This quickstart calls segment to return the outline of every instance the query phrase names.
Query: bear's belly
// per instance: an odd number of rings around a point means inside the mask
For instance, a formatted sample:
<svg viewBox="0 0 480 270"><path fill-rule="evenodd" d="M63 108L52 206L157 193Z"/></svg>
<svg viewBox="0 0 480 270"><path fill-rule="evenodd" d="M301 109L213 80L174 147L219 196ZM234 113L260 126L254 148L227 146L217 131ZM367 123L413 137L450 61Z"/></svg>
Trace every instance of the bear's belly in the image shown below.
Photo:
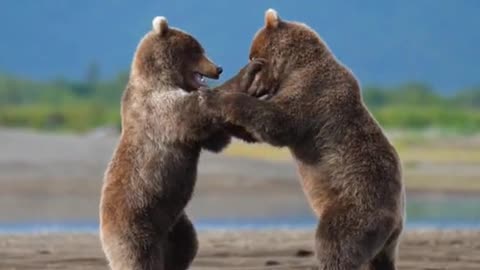
<svg viewBox="0 0 480 270"><path fill-rule="evenodd" d="M333 198L334 194L329 188L327 182L328 180L326 175L321 173L320 169L307 166L302 164L298 164L298 172L303 191L306 196L310 206L317 217L320 217L328 204Z"/></svg>

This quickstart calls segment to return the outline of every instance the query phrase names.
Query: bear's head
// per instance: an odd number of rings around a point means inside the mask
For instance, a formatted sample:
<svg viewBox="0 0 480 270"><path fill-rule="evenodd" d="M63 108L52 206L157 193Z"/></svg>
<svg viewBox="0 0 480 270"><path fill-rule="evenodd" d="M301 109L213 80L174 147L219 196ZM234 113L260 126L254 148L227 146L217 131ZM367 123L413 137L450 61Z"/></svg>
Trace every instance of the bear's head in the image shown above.
<svg viewBox="0 0 480 270"><path fill-rule="evenodd" d="M152 22L153 28L142 40L138 46L132 65L132 76L151 83L183 89L187 91L193 91L206 86L204 77L218 79L222 72L222 68L214 63L207 57L203 48L197 40L192 36L178 29L169 27L168 23L165 17L155 17Z"/></svg>
<svg viewBox="0 0 480 270"><path fill-rule="evenodd" d="M249 57L252 60L258 58L262 58L266 60L266 64L258 75L264 86L269 87L276 87L286 78L296 70L311 66L320 64L319 58L323 60L329 57L330 53L328 48L315 31L304 24L296 22L285 21L281 19L276 11L272 9L268 9L265 14L265 24L256 34L251 45Z"/></svg>

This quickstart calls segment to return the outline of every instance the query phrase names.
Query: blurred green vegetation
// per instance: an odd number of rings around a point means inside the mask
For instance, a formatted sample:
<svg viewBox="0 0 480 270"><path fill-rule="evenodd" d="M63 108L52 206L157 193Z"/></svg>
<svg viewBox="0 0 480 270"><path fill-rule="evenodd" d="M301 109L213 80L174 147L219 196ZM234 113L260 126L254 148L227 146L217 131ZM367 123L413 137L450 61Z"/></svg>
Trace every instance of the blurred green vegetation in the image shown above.
<svg viewBox="0 0 480 270"><path fill-rule="evenodd" d="M449 130L456 132L467 133L476 132L480 130L480 86L456 91L455 95L451 96L442 96L426 85L419 83L407 83L393 88L365 87L363 93L363 97L365 102L376 118L385 128L402 129L422 129L433 128Z"/></svg>
<svg viewBox="0 0 480 270"><path fill-rule="evenodd" d="M87 69L84 81L73 81L60 78L49 81L35 81L5 74L0 75L0 125L7 126L54 130L84 131L96 127L104 125L112 125L119 126L120 120L119 112L120 98L128 78L128 73L122 73L113 79L105 80L100 80L98 67L94 63ZM389 129L406 129L419 130L431 128L446 130L462 133L471 133L480 131L480 86L457 91L454 96L442 96L426 85L421 83L408 83L394 87L386 87L370 86L364 87L363 94L364 101L382 126Z"/></svg>
<svg viewBox="0 0 480 270"><path fill-rule="evenodd" d="M100 80L98 67L93 63L87 70L84 81L73 81L60 78L49 81L34 81L9 75L0 75L0 126L23 127L52 130L85 131L98 126L109 125L120 126L119 110L120 106L120 98L128 79L128 73L122 73L110 80Z"/></svg>

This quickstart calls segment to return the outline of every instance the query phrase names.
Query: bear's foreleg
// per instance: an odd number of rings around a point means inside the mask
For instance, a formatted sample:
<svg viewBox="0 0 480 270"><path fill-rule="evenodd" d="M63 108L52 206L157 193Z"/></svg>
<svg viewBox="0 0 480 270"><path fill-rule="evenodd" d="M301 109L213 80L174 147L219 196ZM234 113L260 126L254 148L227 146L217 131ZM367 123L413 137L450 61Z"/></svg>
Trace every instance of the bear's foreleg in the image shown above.
<svg viewBox="0 0 480 270"><path fill-rule="evenodd" d="M256 75L264 65L264 61L260 59L251 61L242 68L235 76L231 78L221 85L209 91L216 92L238 92L247 93L249 89L254 81ZM234 124L230 123L224 123L223 127L225 131L237 138L249 143L258 142L249 132L247 132L244 128Z"/></svg>
<svg viewBox="0 0 480 270"><path fill-rule="evenodd" d="M230 135L227 131L223 129L219 129L211 134L208 138L203 141L202 142L202 148L207 150L213 152L217 153L221 151L229 144L231 140L231 136Z"/></svg>
<svg viewBox="0 0 480 270"><path fill-rule="evenodd" d="M247 93L249 89L254 81L258 72L262 69L265 64L265 60L261 59L255 59L246 64L235 76L231 78L221 85L214 88L210 91L217 92L238 92Z"/></svg>
<svg viewBox="0 0 480 270"><path fill-rule="evenodd" d="M224 121L245 128L247 132L251 133L255 139L277 146L289 146L297 139L298 129L295 128L294 119L288 115L274 103L257 99L241 93L211 93L205 95L207 109L213 114L220 118Z"/></svg>

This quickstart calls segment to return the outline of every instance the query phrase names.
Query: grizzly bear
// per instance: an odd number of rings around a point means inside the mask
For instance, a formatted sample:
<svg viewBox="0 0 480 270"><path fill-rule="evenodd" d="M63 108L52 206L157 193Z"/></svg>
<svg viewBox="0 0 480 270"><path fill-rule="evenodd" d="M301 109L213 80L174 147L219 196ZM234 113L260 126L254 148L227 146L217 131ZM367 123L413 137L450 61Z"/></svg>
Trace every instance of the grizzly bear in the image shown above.
<svg viewBox="0 0 480 270"><path fill-rule="evenodd" d="M316 230L315 245L319 269L354 270L364 267L377 270L388 270L395 269L396 252L404 220L404 191L398 155L362 101L359 84L351 71L338 61L316 32L304 24L281 20L274 10L267 10L265 17L265 24L254 37L250 51L250 59L264 59L265 65L258 74L249 90L250 94L271 96L265 101L237 92L208 93L205 97L207 110L216 118L245 128L255 139L276 146L285 146L289 148L297 165L303 189L314 212L320 220Z"/></svg>
<svg viewBox="0 0 480 270"><path fill-rule="evenodd" d="M116 149L104 177L100 207L100 231L102 247L112 269L187 269L197 252L197 240L195 231L184 210L192 195L195 183L198 159L202 148L218 152L229 143L230 136L223 127L218 126L200 108L203 101L198 89L206 87L203 76L217 78L223 70L206 57L204 50L195 38L181 30L169 27L165 17L156 17L153 21L153 30L146 34L139 44L132 63L130 77L122 99L121 115L122 119L122 132ZM238 75L224 85L226 87L242 87L246 89L253 80L259 66L254 63L245 67ZM221 87L214 91L221 91Z"/></svg>

